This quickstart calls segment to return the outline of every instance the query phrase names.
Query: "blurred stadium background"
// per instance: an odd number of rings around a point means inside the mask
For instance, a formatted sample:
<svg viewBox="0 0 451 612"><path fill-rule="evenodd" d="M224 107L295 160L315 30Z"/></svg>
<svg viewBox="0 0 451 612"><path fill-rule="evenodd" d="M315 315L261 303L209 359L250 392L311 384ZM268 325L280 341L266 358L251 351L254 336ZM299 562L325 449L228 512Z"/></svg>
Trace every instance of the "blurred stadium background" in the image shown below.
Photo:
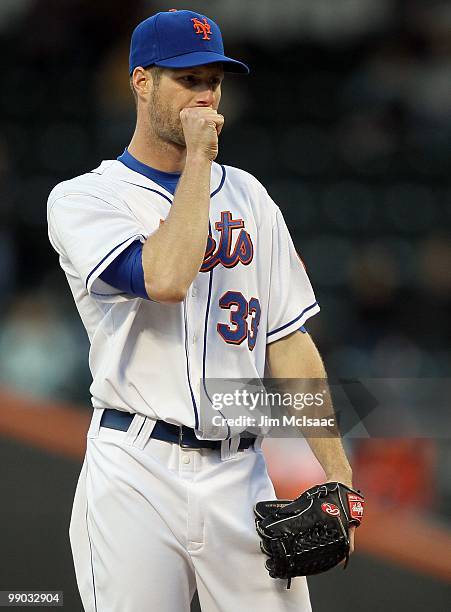
<svg viewBox="0 0 451 612"><path fill-rule="evenodd" d="M307 325L323 355L330 375L345 377L449 377L451 369L450 322L451 271L451 4L445 1L389 0L195 0L173 4L140 0L0 0L0 58L2 90L0 100L0 448L0 589L64 589L66 611L80 612L67 537L67 527L90 412L87 340L46 232L46 198L55 183L98 166L100 160L117 157L128 143L134 126L134 108L128 84L127 63L129 37L136 22L158 10L192 8L218 21L223 31L227 52L248 62L253 69L250 78L227 77L221 106L227 122L221 139L220 162L244 168L259 177L283 211L316 290L323 312ZM345 574L338 570L310 581L314 611L446 610L451 608L451 431L441 439L354 440L348 443L357 483L369 498L368 520L358 533L358 552ZM265 449L280 495L293 495L322 477L305 444L290 441L269 442Z"/></svg>

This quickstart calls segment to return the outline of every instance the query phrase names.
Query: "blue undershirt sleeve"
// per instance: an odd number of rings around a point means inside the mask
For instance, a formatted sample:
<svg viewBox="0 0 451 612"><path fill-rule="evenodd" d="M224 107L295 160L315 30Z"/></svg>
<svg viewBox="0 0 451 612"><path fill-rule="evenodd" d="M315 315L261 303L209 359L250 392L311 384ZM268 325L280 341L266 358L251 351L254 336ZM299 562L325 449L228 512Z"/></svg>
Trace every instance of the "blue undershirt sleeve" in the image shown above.
<svg viewBox="0 0 451 612"><path fill-rule="evenodd" d="M303 326L299 328L299 332L300 331L304 333L307 333L307 330L305 326Z"/></svg>
<svg viewBox="0 0 451 612"><path fill-rule="evenodd" d="M149 299L145 288L144 273L142 263L142 251L143 245L140 241L135 241L119 254L101 274L100 278L111 286L132 296L145 299Z"/></svg>

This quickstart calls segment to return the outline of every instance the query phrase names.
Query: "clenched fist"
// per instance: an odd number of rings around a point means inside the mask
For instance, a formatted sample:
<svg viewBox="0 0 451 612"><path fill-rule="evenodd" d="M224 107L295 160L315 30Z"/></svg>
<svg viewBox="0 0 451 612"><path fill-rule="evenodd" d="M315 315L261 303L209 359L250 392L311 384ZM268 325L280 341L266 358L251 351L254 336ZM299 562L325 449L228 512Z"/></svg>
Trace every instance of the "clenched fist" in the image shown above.
<svg viewBox="0 0 451 612"><path fill-rule="evenodd" d="M218 153L218 136L222 129L224 122L224 117L210 107L191 107L183 109L180 113L180 117L186 145L187 153L200 154L205 155L209 160L213 161L216 157Z"/></svg>

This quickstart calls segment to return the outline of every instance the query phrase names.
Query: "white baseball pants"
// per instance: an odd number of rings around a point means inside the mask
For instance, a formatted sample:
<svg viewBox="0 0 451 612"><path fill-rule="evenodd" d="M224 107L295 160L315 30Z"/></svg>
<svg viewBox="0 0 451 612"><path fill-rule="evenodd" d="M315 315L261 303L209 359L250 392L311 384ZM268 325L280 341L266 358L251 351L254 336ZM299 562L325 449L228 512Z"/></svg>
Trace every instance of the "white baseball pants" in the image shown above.
<svg viewBox="0 0 451 612"><path fill-rule="evenodd" d="M70 537L78 585L85 612L188 612L196 587L203 612L236 612L240 610L254 610L258 612L311 612L306 578L294 578L290 591L286 589L286 582L270 578L264 566L265 556L261 553L254 523L253 507L256 501L275 497L262 452L259 448L229 453L206 449L200 450L182 449L178 445L149 438L152 423L137 414L127 433L98 426L102 410L96 410L88 437L86 456L76 490L70 529Z"/></svg>

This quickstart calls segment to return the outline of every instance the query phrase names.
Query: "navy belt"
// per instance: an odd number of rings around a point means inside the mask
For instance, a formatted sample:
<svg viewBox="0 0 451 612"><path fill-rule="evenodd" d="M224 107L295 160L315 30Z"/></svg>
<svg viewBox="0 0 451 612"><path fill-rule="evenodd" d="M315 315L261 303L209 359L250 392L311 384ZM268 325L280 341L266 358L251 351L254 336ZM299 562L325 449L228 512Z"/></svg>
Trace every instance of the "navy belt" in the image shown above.
<svg viewBox="0 0 451 612"><path fill-rule="evenodd" d="M157 420L150 436L151 437L163 441L175 443L179 445L183 448L199 449L204 448L220 450L221 444L221 440L199 440L196 436L194 430L188 427L168 423L162 420ZM134 417L134 414L113 409L105 409L101 418L100 426L122 431L127 431ZM241 437L238 450L248 449L255 441L256 437Z"/></svg>

